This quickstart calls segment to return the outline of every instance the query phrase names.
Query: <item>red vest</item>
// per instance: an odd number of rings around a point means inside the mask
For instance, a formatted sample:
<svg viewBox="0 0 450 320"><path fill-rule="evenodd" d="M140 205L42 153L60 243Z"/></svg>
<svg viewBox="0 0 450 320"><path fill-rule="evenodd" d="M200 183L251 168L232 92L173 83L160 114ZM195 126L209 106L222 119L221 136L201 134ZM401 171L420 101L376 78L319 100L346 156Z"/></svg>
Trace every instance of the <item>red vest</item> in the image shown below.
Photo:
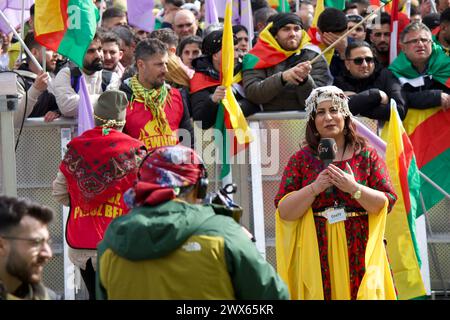
<svg viewBox="0 0 450 320"><path fill-rule="evenodd" d="M142 141L148 150L158 147L178 144L178 140L176 134L177 129L178 129L184 113L183 101L180 92L176 88L171 88L168 95L164 109L171 131L162 132L153 116L152 112L144 106L144 103L136 101L131 102L127 107L126 122L123 132L136 139Z"/></svg>
<svg viewBox="0 0 450 320"><path fill-rule="evenodd" d="M59 168L67 180L67 186L70 198L70 213L67 221L66 232L66 238L70 247L77 249L96 249L97 245L103 238L104 233L112 219L127 213L128 209L123 200L123 193L131 187L137 178L137 172L145 151L141 142L115 130L111 130L108 135L102 136L102 128L98 127L85 132L79 137L74 138L68 145L68 150Z"/></svg>

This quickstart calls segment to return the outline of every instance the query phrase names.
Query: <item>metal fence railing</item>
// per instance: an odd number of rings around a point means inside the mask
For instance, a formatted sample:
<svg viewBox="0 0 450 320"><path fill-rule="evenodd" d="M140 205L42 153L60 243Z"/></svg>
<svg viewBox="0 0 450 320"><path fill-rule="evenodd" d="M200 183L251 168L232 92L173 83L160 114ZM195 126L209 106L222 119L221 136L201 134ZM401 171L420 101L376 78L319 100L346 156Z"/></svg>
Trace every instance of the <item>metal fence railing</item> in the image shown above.
<svg viewBox="0 0 450 320"><path fill-rule="evenodd" d="M235 195L235 201L243 206L245 213L241 222L254 232L259 250L272 265L276 266L274 238L275 234L275 211L273 200L278 189L284 168L290 156L299 149L305 130L304 112L284 112L256 114L248 118L250 126L255 133L256 140L246 149L243 163L233 165L233 180L239 185L239 193ZM26 120L15 157L17 184L17 195L29 198L53 208L57 214L50 228L51 234L55 241L53 246L55 257L46 268L44 274L44 281L48 286L68 299L75 298L74 285L76 278L73 268L67 258L67 247L64 240L65 212L61 206L53 200L51 194L52 182L56 175L65 145L76 132L76 124L74 120L60 119L51 123L44 123L42 118ZM424 244L426 249L428 244L430 255L430 271L429 275L432 291L446 291L450 282L450 201L444 200L429 211L426 216L428 243ZM207 164L212 189L216 186L217 166L213 164ZM377 131L377 122L368 119L358 118L373 131ZM3 153L0 157L0 176L6 166ZM0 142L3 151L6 137L2 133L0 121ZM196 139L200 134L204 138L207 133L196 128ZM203 149L208 142L203 142L199 145Z"/></svg>

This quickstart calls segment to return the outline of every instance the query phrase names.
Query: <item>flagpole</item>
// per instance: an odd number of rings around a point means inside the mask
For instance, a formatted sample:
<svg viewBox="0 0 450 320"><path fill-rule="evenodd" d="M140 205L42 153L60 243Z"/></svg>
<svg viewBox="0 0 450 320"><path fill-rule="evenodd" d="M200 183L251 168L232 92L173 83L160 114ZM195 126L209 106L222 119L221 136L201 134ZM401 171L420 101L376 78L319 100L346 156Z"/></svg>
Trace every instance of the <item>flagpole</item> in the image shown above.
<svg viewBox="0 0 450 320"><path fill-rule="evenodd" d="M445 198L450 199L450 195L443 189L433 181L426 175L419 170L419 173L421 177L422 178L430 184L437 190L445 196Z"/></svg>
<svg viewBox="0 0 450 320"><path fill-rule="evenodd" d="M22 39L25 38L25 23L24 19L25 15L25 0L22 0L21 13L21 31ZM23 49L21 46L18 59L22 62L22 59Z"/></svg>
<svg viewBox="0 0 450 320"><path fill-rule="evenodd" d="M388 4L392 2L394 0L390 0L383 5L379 7L371 13L358 23L356 24L350 29L341 36L338 39L325 49L318 55L311 60L310 61L311 64L315 63L320 57L325 55L325 53L326 53L335 47L340 41L346 37L358 27L367 21L372 18L373 14L374 15Z"/></svg>
<svg viewBox="0 0 450 320"><path fill-rule="evenodd" d="M42 47L42 67L44 72L46 72L46 48L44 47Z"/></svg>
<svg viewBox="0 0 450 320"><path fill-rule="evenodd" d="M431 13L437 13L437 10L436 5L434 1L435 0L430 0L431 8Z"/></svg>
<svg viewBox="0 0 450 320"><path fill-rule="evenodd" d="M31 60L36 66L39 70L43 71L42 67L26 45L21 37L4 14L3 11L0 10L0 15L1 17L4 21L12 30L14 34L18 39L23 48L26 52Z"/></svg>

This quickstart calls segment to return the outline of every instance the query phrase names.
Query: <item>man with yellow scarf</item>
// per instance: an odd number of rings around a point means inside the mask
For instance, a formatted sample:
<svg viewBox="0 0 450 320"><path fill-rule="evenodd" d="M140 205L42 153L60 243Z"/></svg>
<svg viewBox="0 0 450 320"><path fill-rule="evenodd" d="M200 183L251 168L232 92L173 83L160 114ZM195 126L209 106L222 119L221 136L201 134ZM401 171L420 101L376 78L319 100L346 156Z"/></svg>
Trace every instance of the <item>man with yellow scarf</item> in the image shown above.
<svg viewBox="0 0 450 320"><path fill-rule="evenodd" d="M311 45L309 37L303 29L301 19L293 13L279 13L269 19L269 24L260 34L255 47L243 59L243 83L247 99L254 103L262 104L264 111L303 110L305 106L305 100L314 88L331 84L332 78L325 59L321 58L312 64L308 62L318 55L316 46Z"/></svg>
<svg viewBox="0 0 450 320"><path fill-rule="evenodd" d="M167 73L168 53L167 45L157 39L147 39L139 43L136 48L135 55L137 74L124 81L120 89L128 95L130 102L127 108L126 123L123 132L143 142L147 149L178 144L180 134L183 138L183 144L193 146L193 130L188 109L184 104L179 90L165 83L165 78Z"/></svg>

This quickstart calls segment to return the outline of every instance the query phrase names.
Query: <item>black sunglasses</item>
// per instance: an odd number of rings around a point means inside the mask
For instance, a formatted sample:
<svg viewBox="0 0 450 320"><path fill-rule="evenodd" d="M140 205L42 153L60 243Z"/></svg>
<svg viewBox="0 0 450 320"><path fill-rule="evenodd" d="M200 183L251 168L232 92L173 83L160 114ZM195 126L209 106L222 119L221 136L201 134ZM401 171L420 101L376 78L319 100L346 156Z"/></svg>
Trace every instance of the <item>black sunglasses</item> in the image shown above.
<svg viewBox="0 0 450 320"><path fill-rule="evenodd" d="M356 65L362 65L363 61L364 61L368 64L373 63L374 61L374 57L360 57L352 59L346 59L349 60L353 61Z"/></svg>

